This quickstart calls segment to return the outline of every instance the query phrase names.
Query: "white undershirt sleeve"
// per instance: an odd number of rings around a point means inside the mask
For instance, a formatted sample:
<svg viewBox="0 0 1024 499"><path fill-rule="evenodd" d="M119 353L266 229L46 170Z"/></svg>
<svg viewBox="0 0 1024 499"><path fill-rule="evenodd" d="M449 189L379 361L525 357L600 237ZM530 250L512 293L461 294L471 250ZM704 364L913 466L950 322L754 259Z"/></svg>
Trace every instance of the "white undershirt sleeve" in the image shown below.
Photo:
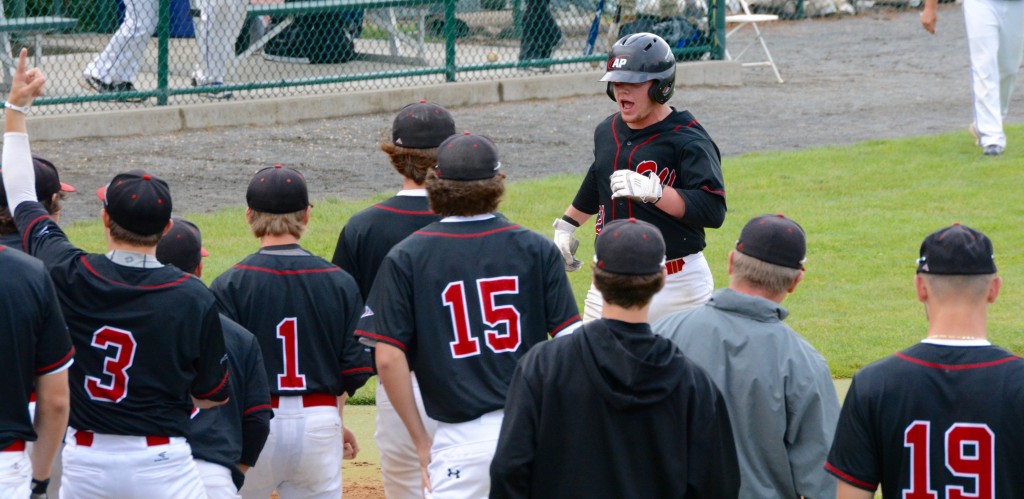
<svg viewBox="0 0 1024 499"><path fill-rule="evenodd" d="M2 175L8 201L8 205L12 215L20 204L27 201L36 201L35 182L35 177L28 134L19 132L6 132L4 136L2 159Z"/></svg>

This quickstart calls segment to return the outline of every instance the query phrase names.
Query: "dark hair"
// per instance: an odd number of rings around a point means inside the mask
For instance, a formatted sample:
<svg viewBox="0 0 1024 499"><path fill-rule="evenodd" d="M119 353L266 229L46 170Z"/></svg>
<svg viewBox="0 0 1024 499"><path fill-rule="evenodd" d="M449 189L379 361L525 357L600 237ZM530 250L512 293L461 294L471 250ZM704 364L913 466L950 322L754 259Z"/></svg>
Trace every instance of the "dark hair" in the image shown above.
<svg viewBox="0 0 1024 499"><path fill-rule="evenodd" d="M437 165L437 148L421 149L408 148L395 145L389 141L382 141L379 148L389 156L392 165L396 171L404 177L413 180L416 184L421 185L425 182L428 171Z"/></svg>
<svg viewBox="0 0 1024 499"><path fill-rule="evenodd" d="M16 234L18 230L8 207L0 207L0 235ZM55 215L62 210L62 200L66 198L67 193L63 191L59 191L54 199L47 199L40 202L50 215Z"/></svg>
<svg viewBox="0 0 1024 499"><path fill-rule="evenodd" d="M116 241L133 245L138 246L155 247L159 242L163 235L162 231L155 234L147 235L141 235L120 226L111 217L110 222L110 237Z"/></svg>
<svg viewBox="0 0 1024 499"><path fill-rule="evenodd" d="M499 172L495 177L489 179L469 181L448 180L437 178L433 170L429 170L426 181L426 187L429 203L432 211L443 217L452 216L469 216L485 214L496 211L504 193L504 174Z"/></svg>
<svg viewBox="0 0 1024 499"><path fill-rule="evenodd" d="M663 272L645 275L629 275L612 273L593 266L593 280L595 288L600 291L605 302L624 308L640 308L649 304L653 296L663 288L665 279Z"/></svg>

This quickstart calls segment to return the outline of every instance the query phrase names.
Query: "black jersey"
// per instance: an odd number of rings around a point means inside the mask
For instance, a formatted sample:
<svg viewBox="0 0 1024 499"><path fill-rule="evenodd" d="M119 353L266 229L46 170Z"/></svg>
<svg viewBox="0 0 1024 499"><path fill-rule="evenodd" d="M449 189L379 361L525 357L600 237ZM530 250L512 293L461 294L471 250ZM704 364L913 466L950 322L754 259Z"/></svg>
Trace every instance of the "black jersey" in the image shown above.
<svg viewBox="0 0 1024 499"><path fill-rule="evenodd" d="M70 425L77 429L107 434L132 435L187 436L192 397L221 401L228 397L230 389L222 334L215 299L200 280L171 266L156 268L137 268L116 264L104 255L87 253L74 246L38 202L26 202L19 205L15 217L29 253L43 261L55 286L76 353L75 362L69 372L71 403Z"/></svg>
<svg viewBox="0 0 1024 499"><path fill-rule="evenodd" d="M339 236L332 262L352 275L355 279L363 297L368 297L374 279L382 261L392 247L417 230L433 222L438 221L440 217L430 210L426 196L399 195L369 207L352 216L348 221Z"/></svg>
<svg viewBox="0 0 1024 499"><path fill-rule="evenodd" d="M190 441L193 457L226 467L230 470L236 487L242 488L244 476L236 465L240 462L253 467L255 460L243 462L243 433L248 424L257 424L269 428L269 421L273 416L263 359L255 336L233 321L222 315L221 319L232 385L231 397L226 404L214 408L194 411L191 426Z"/></svg>
<svg viewBox="0 0 1024 499"><path fill-rule="evenodd" d="M0 450L18 440L33 441L37 438L27 409L35 377L46 375L66 368L72 361L74 351L58 303L53 285L40 261L6 246L0 246L0 271L3 275L3 284L0 288L0 375L5 380L0 387Z"/></svg>
<svg viewBox="0 0 1024 499"><path fill-rule="evenodd" d="M9 247L13 249L22 250L22 238L19 233L15 232L10 234L0 235L0 245L4 245Z"/></svg>
<svg viewBox="0 0 1024 499"><path fill-rule="evenodd" d="M382 264L368 301L378 308L366 312L356 334L395 346L406 352L420 384L427 414L432 418L449 423L465 422L504 407L508 384L518 360L533 346L577 323L580 318L558 249L546 238L497 216L483 220L433 223L405 239L389 253Z"/></svg>
<svg viewBox="0 0 1024 499"><path fill-rule="evenodd" d="M867 366L855 375L842 409L834 441L825 467L828 471L854 486L873 491L880 483L884 498L918 497L925 498L979 497L984 498L1024 498L1024 398L1024 359L996 346L949 346L921 343Z"/></svg>
<svg viewBox="0 0 1024 499"><path fill-rule="evenodd" d="M701 251L706 246L704 227L716 228L722 225L726 213L725 192L719 150L708 134L690 113L673 109L672 113L662 121L640 130L630 129L618 113L608 116L594 131L594 160L572 203L574 207L584 213L598 215L595 228L599 234L605 223L615 219L635 218L649 222L659 228L666 242L666 257L671 260ZM686 209L681 220L662 211L653 204L631 201L626 198L611 200L610 176L614 171L627 168L642 174L654 171L664 186L674 188L684 198Z"/></svg>
<svg viewBox="0 0 1024 499"><path fill-rule="evenodd" d="M211 286L224 313L254 334L258 340L265 364L267 378L272 394L285 396L319 393L341 395L344 391L353 394L372 374L368 355L352 334L364 307L355 280L342 269L296 245L282 245L262 248L216 278Z"/></svg>

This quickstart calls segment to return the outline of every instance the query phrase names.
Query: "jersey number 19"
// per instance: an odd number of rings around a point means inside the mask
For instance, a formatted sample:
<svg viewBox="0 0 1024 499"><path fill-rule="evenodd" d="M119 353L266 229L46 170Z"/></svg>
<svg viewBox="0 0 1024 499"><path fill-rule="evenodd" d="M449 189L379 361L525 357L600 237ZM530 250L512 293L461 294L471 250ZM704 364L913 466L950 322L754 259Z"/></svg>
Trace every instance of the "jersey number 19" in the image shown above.
<svg viewBox="0 0 1024 499"><path fill-rule="evenodd" d="M507 294L518 294L519 288L517 275L484 279L477 279L476 284L476 294L485 326L483 335L485 343L494 353L515 352L521 344L520 325L520 314L514 305L495 305L495 296ZM443 305L449 309L455 339L450 344L451 355L455 358L462 358L479 355L481 351L479 339L473 336L470 325L466 287L464 281L449 282L441 296ZM497 328L504 324L504 334Z"/></svg>
<svg viewBox="0 0 1024 499"><path fill-rule="evenodd" d="M968 498L991 499L995 497L995 435L986 424L955 423L945 432L944 439L945 466L952 475L971 479L974 483L973 492L967 492L963 486L948 485L945 489L947 499L964 499ZM902 499L938 499L938 494L934 489L930 489L931 468L929 444L930 440L931 422L918 420L912 423L905 429L904 446L910 449L911 454L910 479L910 488L903 491Z"/></svg>

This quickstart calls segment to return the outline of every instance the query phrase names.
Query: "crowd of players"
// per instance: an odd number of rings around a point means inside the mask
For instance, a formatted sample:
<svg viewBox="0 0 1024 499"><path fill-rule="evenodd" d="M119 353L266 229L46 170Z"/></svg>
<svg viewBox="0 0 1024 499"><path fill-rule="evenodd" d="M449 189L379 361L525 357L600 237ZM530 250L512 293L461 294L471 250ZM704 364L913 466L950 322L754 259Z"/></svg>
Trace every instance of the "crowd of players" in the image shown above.
<svg viewBox="0 0 1024 499"><path fill-rule="evenodd" d="M718 148L693 116L667 105L674 90L675 60L663 39L641 32L615 43L603 81L620 109L596 127L594 161L566 213L555 221L553 241L518 225L498 211L505 187L497 145L484 135L456 132L455 119L442 106L424 101L403 107L381 147L404 182L398 195L358 212L345 225L330 263L300 246L312 209L302 173L280 165L259 170L248 184L246 219L260 248L204 287L200 280L204 248L198 226L173 217L168 184L141 169L122 173L98 191L108 252L92 255L72 245L58 225L61 198L74 188L60 182L55 166L31 155L24 114L46 82L39 69L26 70L23 51L7 100L0 207L0 266L6 278L0 292L0 371L10 381L0 389L0 497L56 497L55 458L61 469L59 495L66 498L166 497L335 498L342 496L341 461L359 453L357 438L342 425L346 399L377 373L377 439L386 497L527 497L870 498L880 485L884 497L1024 497L1018 444L1024 443L1024 360L986 341L985 313L1000 291L991 242L983 233L957 224L930 234L922 243L914 288L928 315L928 336L920 343L860 370L841 409L825 360L783 321L789 313L781 304L803 279L807 237L799 224L783 215L756 216L744 226L728 259L728 287L716 291L703 253L705 229L722 226L726 198ZM591 288L581 317L566 272L581 269L575 229L597 214Z"/></svg>

